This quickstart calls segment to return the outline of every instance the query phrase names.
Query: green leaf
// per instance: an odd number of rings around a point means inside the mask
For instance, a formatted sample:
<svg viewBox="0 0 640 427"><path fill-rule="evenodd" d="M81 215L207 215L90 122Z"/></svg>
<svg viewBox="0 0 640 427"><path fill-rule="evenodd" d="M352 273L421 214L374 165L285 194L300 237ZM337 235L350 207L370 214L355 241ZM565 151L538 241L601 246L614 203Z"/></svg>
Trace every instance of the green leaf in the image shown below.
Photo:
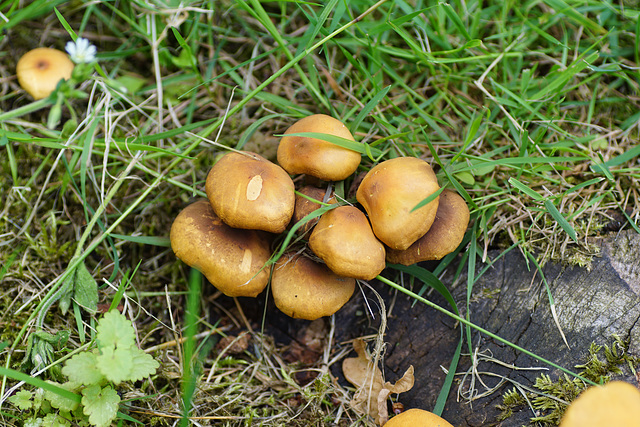
<svg viewBox="0 0 640 427"><path fill-rule="evenodd" d="M150 355L145 353L141 350L136 348L131 349L133 365L130 375L129 381L139 381L155 373L160 364Z"/></svg>
<svg viewBox="0 0 640 427"><path fill-rule="evenodd" d="M77 304L90 313L95 313L97 309L98 294L97 289L97 283L83 262L79 264L75 271L74 298Z"/></svg>
<svg viewBox="0 0 640 427"><path fill-rule="evenodd" d="M512 185L522 192L528 195L533 199L537 201L541 201L545 198L538 193L534 190L530 188L523 183L516 179L512 177L507 181Z"/></svg>
<svg viewBox="0 0 640 427"><path fill-rule="evenodd" d="M126 381L130 379L133 366L132 351L138 348L126 347L105 347L101 349L101 354L96 357L97 367L108 380L116 384Z"/></svg>
<svg viewBox="0 0 640 427"><path fill-rule="evenodd" d="M131 322L124 316L116 310L112 310L105 314L98 322L96 338L101 352L103 348L112 347L125 348L135 346L135 334Z"/></svg>
<svg viewBox="0 0 640 427"><path fill-rule="evenodd" d="M74 392L69 391L55 383L45 381L16 370L0 366L0 376L5 376L14 379L18 381L22 381L35 387L50 391L66 397L79 403L82 398Z"/></svg>
<svg viewBox="0 0 640 427"><path fill-rule="evenodd" d="M130 94L135 94L147 83L146 79L141 78L133 75L123 75L112 81L112 85L117 85L125 89L126 92ZM108 80L107 83L111 83Z"/></svg>
<svg viewBox="0 0 640 427"><path fill-rule="evenodd" d="M558 210L553 203L549 200L545 200L544 203L546 209L566 233L576 242L578 242L576 233L574 229L562 214Z"/></svg>
<svg viewBox="0 0 640 427"><path fill-rule="evenodd" d="M42 420L41 424L38 424L42 427L67 427L71 426L70 421L64 418L60 415L55 413L48 413Z"/></svg>
<svg viewBox="0 0 640 427"><path fill-rule="evenodd" d="M579 24L601 34L606 32L605 28L594 21L588 18L587 14L580 11L562 0L543 0L547 5L556 11L556 13L565 15L569 19L573 20Z"/></svg>
<svg viewBox="0 0 640 427"><path fill-rule="evenodd" d="M79 405L78 401L72 400L54 391L46 390L45 389L44 398L49 401L52 407L65 411L72 411L76 409ZM75 392L76 385L70 382L62 384L58 384L50 381L48 383L59 387L70 392Z"/></svg>
<svg viewBox="0 0 640 427"><path fill-rule="evenodd" d="M368 144L351 140L333 135L324 133L312 132L297 132L295 133L288 133L286 136L296 136L319 139L342 147L354 151L358 152L361 154L366 154L370 149L370 153L376 156L380 156L383 152L370 146L366 147ZM283 134L275 136L284 136Z"/></svg>
<svg viewBox="0 0 640 427"><path fill-rule="evenodd" d="M33 402L31 401L32 393L27 390L19 390L16 394L8 398L8 401L18 408L22 410L28 410L33 406Z"/></svg>
<svg viewBox="0 0 640 427"><path fill-rule="evenodd" d="M355 133L362 122L370 113L384 98L388 92L391 88L390 84L381 90L374 96L370 99L353 121L350 125L351 132ZM369 149L370 147L367 145Z"/></svg>
<svg viewBox="0 0 640 427"><path fill-rule="evenodd" d="M433 288L445 298L457 315L459 312L455 300L450 292L442 282L428 270L425 269L416 264L406 266L399 264L387 264L388 267L411 275L415 277L426 285Z"/></svg>
<svg viewBox="0 0 640 427"><path fill-rule="evenodd" d="M436 191L420 202L417 205L412 208L410 212L413 212L428 204L437 198L441 193L444 189L444 187L441 187Z"/></svg>
<svg viewBox="0 0 640 427"><path fill-rule="evenodd" d="M96 427L107 427L115 419L120 401L120 397L117 393L110 385L103 388L97 385L93 385L83 390L82 395L83 413L89 417L89 422Z"/></svg>
<svg viewBox="0 0 640 427"><path fill-rule="evenodd" d="M33 418L35 419L31 419L24 422L23 427L41 427L43 422L42 418Z"/></svg>
<svg viewBox="0 0 640 427"><path fill-rule="evenodd" d="M88 352L83 352L75 355L65 363L65 365L62 369L62 373L68 377L71 382L85 385L98 384L103 381L105 377L98 368L96 354Z"/></svg>

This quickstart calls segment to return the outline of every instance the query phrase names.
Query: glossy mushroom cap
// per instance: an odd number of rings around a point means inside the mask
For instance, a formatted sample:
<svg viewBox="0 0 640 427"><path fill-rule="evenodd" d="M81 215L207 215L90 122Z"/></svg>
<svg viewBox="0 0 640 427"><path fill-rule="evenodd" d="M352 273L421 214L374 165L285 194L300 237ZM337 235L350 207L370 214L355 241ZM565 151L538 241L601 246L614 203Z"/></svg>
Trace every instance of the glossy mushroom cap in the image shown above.
<svg viewBox="0 0 640 427"><path fill-rule="evenodd" d="M289 175L279 166L254 153L246 152L241 153L231 152L225 155L213 166L208 175L205 186L207 196L216 214L229 226L236 228L262 230L274 233L280 233L284 231L292 216L295 203L295 187Z"/></svg>
<svg viewBox="0 0 640 427"><path fill-rule="evenodd" d="M298 194L295 195L295 206L292 221L293 224L297 223L309 214L321 207L322 205ZM318 201L323 201L327 191L326 189L319 188L312 186L304 186L298 190L298 192ZM314 218L303 224L299 230L300 233L305 233L312 229L318 221L318 218ZM331 194L326 203L332 204L337 203L332 191Z"/></svg>
<svg viewBox="0 0 640 427"><path fill-rule="evenodd" d="M442 418L428 411L414 408L403 412L393 417L383 425L386 427L453 427L451 424Z"/></svg>
<svg viewBox="0 0 640 427"><path fill-rule="evenodd" d="M188 206L181 211L172 224L170 235L171 246L177 257L187 264L202 272L215 287L226 295L256 297L266 286L269 279L269 269L264 266L271 256L269 234L260 231L231 228L217 217L207 200L200 200Z"/></svg>
<svg viewBox="0 0 640 427"><path fill-rule="evenodd" d="M271 288L276 306L284 313L293 318L312 320L333 314L341 308L351 297L355 289L355 279L338 276L325 265L314 261L305 256L297 254L284 254L274 266L271 282Z"/></svg>
<svg viewBox="0 0 640 427"><path fill-rule="evenodd" d="M372 228L377 238L391 248L401 250L406 249L429 230L435 218L438 205L438 197L424 206L412 212L414 207L439 189L435 174L430 166L426 161L412 157L401 157L385 161L372 168L366 175L357 190L356 197L358 201L368 213Z"/></svg>
<svg viewBox="0 0 640 427"><path fill-rule="evenodd" d="M630 427L640 427L640 390L631 384L621 381L613 381L601 386L593 386L584 391L568 407L560 423L560 427L601 427L605 426Z"/></svg>
<svg viewBox="0 0 640 427"><path fill-rule="evenodd" d="M470 218L469 210L465 201L459 194L454 191L446 189L441 192L435 220L427 233L405 250L387 249L386 260L391 263L409 265L426 260L439 260L456 249L463 240Z"/></svg>
<svg viewBox="0 0 640 427"><path fill-rule="evenodd" d="M73 62L69 58L67 54L58 50L49 48L38 48L30 51L23 55L19 60L17 64L16 72L20 86L36 100L48 97L55 88L61 79L70 79L74 66Z"/></svg>
<svg viewBox="0 0 640 427"><path fill-rule="evenodd" d="M361 154L357 152L323 140L314 138L297 136L287 136L287 134L309 132L328 134L354 141L352 134L341 121L329 116L321 114L317 114L300 119L290 127L280 141L277 152L278 163L290 174L307 174L325 181L337 181L344 180L356 170L361 160Z"/></svg>
<svg viewBox="0 0 640 427"><path fill-rule="evenodd" d="M383 245L375 236L365 215L358 208L351 206L341 206L322 214L309 239L309 245L312 251L327 264L330 269L338 275L365 280L373 280L385 267L385 250Z"/></svg>

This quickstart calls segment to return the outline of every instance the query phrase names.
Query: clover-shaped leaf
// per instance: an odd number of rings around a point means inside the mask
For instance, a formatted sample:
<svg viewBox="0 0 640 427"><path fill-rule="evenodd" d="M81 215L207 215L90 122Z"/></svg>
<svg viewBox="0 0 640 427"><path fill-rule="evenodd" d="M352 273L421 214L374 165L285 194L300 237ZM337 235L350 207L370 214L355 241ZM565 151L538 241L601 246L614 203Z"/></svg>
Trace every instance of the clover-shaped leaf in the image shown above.
<svg viewBox="0 0 640 427"><path fill-rule="evenodd" d="M65 365L62 369L62 373L68 377L71 382L86 385L97 384L103 381L106 378L98 368L97 364L96 353L84 352L75 355L65 363Z"/></svg>
<svg viewBox="0 0 640 427"><path fill-rule="evenodd" d="M109 426L116 417L120 400L118 393L110 386L102 388L98 385L93 385L86 388L82 391L82 401L84 414L88 416L91 424L97 427L104 427Z"/></svg>
<svg viewBox="0 0 640 427"><path fill-rule="evenodd" d="M96 357L97 367L108 380L116 384L130 379L133 365L132 351L133 347L116 347L110 346L101 349L101 354Z"/></svg>
<svg viewBox="0 0 640 427"><path fill-rule="evenodd" d="M31 399L32 395L31 391L25 390L19 391L8 399L13 405L22 410L27 410L32 408L33 404Z"/></svg>
<svg viewBox="0 0 640 427"><path fill-rule="evenodd" d="M100 320L96 329L98 346L101 350L108 347L129 348L135 346L135 333L131 323L127 318L117 311L110 311L103 316Z"/></svg>

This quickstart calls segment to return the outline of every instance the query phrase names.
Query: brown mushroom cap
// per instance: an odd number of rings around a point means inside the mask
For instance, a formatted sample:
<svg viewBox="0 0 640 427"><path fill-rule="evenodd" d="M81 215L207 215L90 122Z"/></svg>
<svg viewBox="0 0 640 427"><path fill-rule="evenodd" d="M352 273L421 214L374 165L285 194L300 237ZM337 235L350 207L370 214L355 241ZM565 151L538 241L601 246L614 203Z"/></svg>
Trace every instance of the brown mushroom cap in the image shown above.
<svg viewBox="0 0 640 427"><path fill-rule="evenodd" d="M59 50L48 48L38 48L30 51L23 55L17 63L16 72L20 86L36 100L48 97L55 88L61 79L70 79L74 66L73 62L69 58L67 54Z"/></svg>
<svg viewBox="0 0 640 427"><path fill-rule="evenodd" d="M262 230L274 233L283 232L290 221L293 213L295 202L295 187L289 175L279 166L254 153L246 152L242 153L230 152L225 155L213 166L208 175L205 186L207 196L216 214L229 226L236 228Z"/></svg>
<svg viewBox="0 0 640 427"><path fill-rule="evenodd" d="M170 235L171 246L176 256L188 265L202 272L215 287L226 295L256 297L266 286L269 279L269 269L264 266L271 256L269 234L260 231L231 228L218 218L207 200L200 200L188 206L181 211L172 224Z"/></svg>
<svg viewBox="0 0 640 427"><path fill-rule="evenodd" d="M325 265L314 261L307 257L299 254L284 254L274 266L271 282L271 288L276 306L284 313L293 318L312 320L333 314L337 311L349 300L355 289L355 279L338 276Z"/></svg>
<svg viewBox="0 0 640 427"><path fill-rule="evenodd" d="M361 154L357 152L320 139L297 136L289 136L285 134L311 132L329 134L354 141L354 137L342 122L332 117L321 114L315 114L299 120L289 127L280 141L277 152L278 163L291 174L307 174L326 181L337 181L345 179L356 170L361 160Z"/></svg>
<svg viewBox="0 0 640 427"><path fill-rule="evenodd" d="M441 192L435 220L427 233L405 250L387 249L386 260L391 263L410 265L418 262L430 260L439 260L456 249L463 240L470 218L469 210L465 201L459 194L454 191L446 189Z"/></svg>
<svg viewBox="0 0 640 427"><path fill-rule="evenodd" d="M295 206L292 221L293 224L297 223L309 214L320 208L322 205L298 194L295 195ZM312 186L304 186L298 190L298 192L318 201L323 201L327 191L326 189L319 188ZM318 218L314 218L305 223L299 230L300 233L305 233L312 229L318 221ZM333 204L337 202L332 191L329 198L328 197L327 203Z"/></svg>
<svg viewBox="0 0 640 427"><path fill-rule="evenodd" d="M451 424L442 418L428 411L414 408L403 412L393 417L383 425L386 427L453 427Z"/></svg>
<svg viewBox="0 0 640 427"><path fill-rule="evenodd" d="M391 248L401 250L406 249L429 230L435 218L438 205L438 197L424 206L411 212L414 207L439 189L435 174L430 166L426 161L412 157L401 157L385 161L372 168L366 175L357 190L356 197L368 213L372 228L377 238Z"/></svg>
<svg viewBox="0 0 640 427"><path fill-rule="evenodd" d="M337 274L342 276L365 280L373 280L385 267L385 249L381 242L376 238L366 217L360 210L352 206L341 206L322 214L309 239L309 245L312 251L327 264L330 269Z"/></svg>
<svg viewBox="0 0 640 427"><path fill-rule="evenodd" d="M568 407L560 423L560 427L596 427L609 426L640 427L640 390L632 385L622 381L612 381L603 386L593 386L584 391Z"/></svg>

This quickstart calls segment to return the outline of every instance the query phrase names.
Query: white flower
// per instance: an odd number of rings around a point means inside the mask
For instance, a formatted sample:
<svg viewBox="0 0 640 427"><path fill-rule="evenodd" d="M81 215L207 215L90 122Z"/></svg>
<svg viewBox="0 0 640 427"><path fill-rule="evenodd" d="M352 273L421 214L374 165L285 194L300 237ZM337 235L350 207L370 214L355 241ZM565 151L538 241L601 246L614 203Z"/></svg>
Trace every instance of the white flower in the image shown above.
<svg viewBox="0 0 640 427"><path fill-rule="evenodd" d="M79 37L75 43L71 41L67 43L65 48L70 57L73 62L77 64L84 63L90 63L96 60L96 54L97 50L95 46L91 44L87 39Z"/></svg>

